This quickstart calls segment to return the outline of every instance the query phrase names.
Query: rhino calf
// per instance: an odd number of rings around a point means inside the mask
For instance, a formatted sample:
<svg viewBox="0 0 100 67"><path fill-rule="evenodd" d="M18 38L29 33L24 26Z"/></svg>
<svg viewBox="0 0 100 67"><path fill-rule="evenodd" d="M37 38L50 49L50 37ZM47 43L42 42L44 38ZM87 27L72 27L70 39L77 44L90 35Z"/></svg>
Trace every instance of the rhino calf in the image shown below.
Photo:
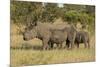
<svg viewBox="0 0 100 67"><path fill-rule="evenodd" d="M79 44L82 43L84 43L85 48L88 48L86 47L90 48L89 40L89 36L88 32L82 31L80 31L76 33L75 42L76 45L77 43L77 48L79 48Z"/></svg>

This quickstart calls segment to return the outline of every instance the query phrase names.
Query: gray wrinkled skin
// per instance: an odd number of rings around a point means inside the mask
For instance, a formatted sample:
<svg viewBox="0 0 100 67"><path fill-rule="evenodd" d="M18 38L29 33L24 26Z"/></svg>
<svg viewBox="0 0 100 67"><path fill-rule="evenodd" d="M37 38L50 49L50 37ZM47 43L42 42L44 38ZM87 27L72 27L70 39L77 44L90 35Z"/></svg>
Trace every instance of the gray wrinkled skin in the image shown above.
<svg viewBox="0 0 100 67"><path fill-rule="evenodd" d="M43 49L47 49L48 47L48 42L50 38L51 34L51 32L49 30L50 26L49 28L49 25L43 23L39 24L37 26L33 26L32 30L31 28L30 30L28 26L23 34L23 39L27 41L32 39L37 38L41 39L43 43Z"/></svg>
<svg viewBox="0 0 100 67"><path fill-rule="evenodd" d="M37 35L37 33L35 29L33 30L34 29L31 30L27 28L25 28L25 30L23 34L23 40L26 40L24 41L30 40L36 37Z"/></svg>
<svg viewBox="0 0 100 67"><path fill-rule="evenodd" d="M70 45L72 49L74 47L74 43L76 35L76 34L77 31L75 27L71 25L67 30L68 34L68 36L66 40L66 45L68 49Z"/></svg>
<svg viewBox="0 0 100 67"><path fill-rule="evenodd" d="M74 42L75 45L76 43L77 48L79 48L79 44L82 43L84 43L84 47L87 48L87 47L90 48L89 40L90 42L89 37L89 36L88 32L82 31L77 31L76 34ZM69 48L70 46L70 42L67 38L66 43L67 47Z"/></svg>
<svg viewBox="0 0 100 67"><path fill-rule="evenodd" d="M50 47L53 48L53 44L56 43L59 49L60 48L62 47L62 44L65 40L66 42L67 36L67 32L65 27L64 29L60 30L59 29L55 29L51 30L52 34L49 42Z"/></svg>
<svg viewBox="0 0 100 67"><path fill-rule="evenodd" d="M59 45L58 46L60 49L62 47L62 43L65 41L66 41L66 45L68 49L70 45L72 49L73 48L76 34L76 29L72 26L68 26L63 29L59 29L61 30L57 29L52 31L53 32L51 37L52 37L49 43L52 49L53 47L54 42L55 43Z"/></svg>
<svg viewBox="0 0 100 67"><path fill-rule="evenodd" d="M82 43L84 43L85 48L88 48L86 47L90 48L89 40L89 36L88 32L82 31L78 31L80 32L77 32L75 40L76 45L77 43L77 48L79 48L79 44Z"/></svg>

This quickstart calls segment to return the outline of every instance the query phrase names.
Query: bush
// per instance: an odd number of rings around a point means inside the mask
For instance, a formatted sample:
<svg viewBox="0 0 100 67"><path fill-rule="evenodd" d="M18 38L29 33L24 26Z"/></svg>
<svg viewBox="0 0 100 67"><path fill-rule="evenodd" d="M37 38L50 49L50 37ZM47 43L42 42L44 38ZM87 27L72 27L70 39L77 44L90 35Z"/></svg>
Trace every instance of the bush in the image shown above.
<svg viewBox="0 0 100 67"><path fill-rule="evenodd" d="M63 18L64 21L68 21L71 25L71 23L76 24L78 23L76 22L80 22L82 24L83 28L86 28L88 25L88 30L91 32L95 30L95 25L94 27L95 23L95 17L93 15L83 12L78 12L74 10L73 10L66 12Z"/></svg>
<svg viewBox="0 0 100 67"><path fill-rule="evenodd" d="M67 13L66 11L64 18L63 17L64 21L75 22L78 20L78 13L75 11L68 11Z"/></svg>

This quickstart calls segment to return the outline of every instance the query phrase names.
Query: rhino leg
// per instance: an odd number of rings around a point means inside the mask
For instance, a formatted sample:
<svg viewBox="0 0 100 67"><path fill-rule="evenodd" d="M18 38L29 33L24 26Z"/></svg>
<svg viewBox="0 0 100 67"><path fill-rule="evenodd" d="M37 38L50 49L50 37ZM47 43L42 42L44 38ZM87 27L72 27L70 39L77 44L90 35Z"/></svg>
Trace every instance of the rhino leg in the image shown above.
<svg viewBox="0 0 100 67"><path fill-rule="evenodd" d="M76 32L75 31L72 37L72 42L71 40L72 44L71 42L71 48L74 48L75 40L76 36Z"/></svg>
<svg viewBox="0 0 100 67"><path fill-rule="evenodd" d="M84 42L84 48L87 48L87 42Z"/></svg>
<svg viewBox="0 0 100 67"><path fill-rule="evenodd" d="M43 41L43 50L49 49L48 48L48 41L49 40L45 39Z"/></svg>
<svg viewBox="0 0 100 67"><path fill-rule="evenodd" d="M52 49L53 49L53 47L54 43L50 41L47 43L49 44L49 48Z"/></svg>
<svg viewBox="0 0 100 67"><path fill-rule="evenodd" d="M79 48L79 43L77 43L77 48Z"/></svg>
<svg viewBox="0 0 100 67"><path fill-rule="evenodd" d="M90 48L90 44L89 41L88 41L84 42L85 49L86 48Z"/></svg>
<svg viewBox="0 0 100 67"><path fill-rule="evenodd" d="M74 46L74 42L72 41L71 41L71 48L72 50Z"/></svg>
<svg viewBox="0 0 100 67"><path fill-rule="evenodd" d="M62 47L62 43L58 44L58 49L61 49Z"/></svg>
<svg viewBox="0 0 100 67"><path fill-rule="evenodd" d="M88 44L88 48L90 48L90 42L89 37L87 42Z"/></svg>
<svg viewBox="0 0 100 67"><path fill-rule="evenodd" d="M90 48L90 42L88 40L88 48Z"/></svg>
<svg viewBox="0 0 100 67"><path fill-rule="evenodd" d="M67 49L69 49L71 45L71 49L73 48L74 44L73 40L69 39L71 40L67 40L66 43Z"/></svg>
<svg viewBox="0 0 100 67"><path fill-rule="evenodd" d="M70 43L68 43L67 46L67 48L70 48Z"/></svg>
<svg viewBox="0 0 100 67"><path fill-rule="evenodd" d="M74 47L74 39L71 38L70 41L70 45L72 50Z"/></svg>
<svg viewBox="0 0 100 67"><path fill-rule="evenodd" d="M67 39L66 42L67 50L70 46L70 43Z"/></svg>
<svg viewBox="0 0 100 67"><path fill-rule="evenodd" d="M71 47L72 50L74 47L74 45L76 34L75 32L74 34L69 36L69 40Z"/></svg>

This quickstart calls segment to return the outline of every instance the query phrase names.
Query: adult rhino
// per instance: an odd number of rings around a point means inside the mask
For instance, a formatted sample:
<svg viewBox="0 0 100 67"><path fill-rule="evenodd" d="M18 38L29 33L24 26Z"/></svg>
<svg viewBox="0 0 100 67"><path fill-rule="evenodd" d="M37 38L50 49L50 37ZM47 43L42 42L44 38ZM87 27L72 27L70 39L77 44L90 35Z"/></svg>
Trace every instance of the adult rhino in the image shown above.
<svg viewBox="0 0 100 67"><path fill-rule="evenodd" d="M51 24L41 23L37 23L39 24L31 25L28 27L26 27L24 32L23 33L23 39L26 41L36 38L40 39L41 41L42 39L43 45L43 49L47 49L48 47L48 42L51 36L51 32L49 31Z"/></svg>
<svg viewBox="0 0 100 67"><path fill-rule="evenodd" d="M60 25L56 25L45 23L37 23L39 24L34 24L36 25L32 26L25 28L25 32L23 34L23 39L26 40L30 40L36 38L38 38L42 40L43 44L43 48L44 50L49 48L49 45L48 44L52 42L53 43L58 43L56 44L60 43L60 40L62 43L68 35L68 38L72 46L73 46L74 42L75 38L74 40L75 35L74 31L75 31L73 27L74 26L66 26L65 24L63 25L64 24ZM63 34L63 33L58 34L60 33L56 33L56 35L54 32L54 34L51 32L55 30L53 29L63 30L63 28L65 33L66 30L66 34L64 33L65 37L66 36L63 40L62 42L61 40L63 39L60 39L63 35ZM54 37L57 35L58 35L58 38ZM61 35L62 35L61 37L60 35Z"/></svg>

